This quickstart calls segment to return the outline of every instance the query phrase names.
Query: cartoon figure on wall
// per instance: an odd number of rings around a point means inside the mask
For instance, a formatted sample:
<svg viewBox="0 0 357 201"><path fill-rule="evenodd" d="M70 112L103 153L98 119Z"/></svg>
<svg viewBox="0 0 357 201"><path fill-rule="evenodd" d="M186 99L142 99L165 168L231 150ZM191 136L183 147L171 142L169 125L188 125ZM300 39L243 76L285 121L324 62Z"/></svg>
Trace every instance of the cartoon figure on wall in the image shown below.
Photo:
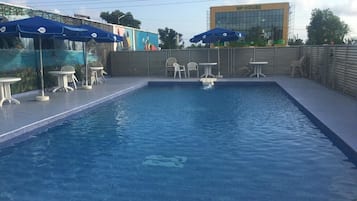
<svg viewBox="0 0 357 201"><path fill-rule="evenodd" d="M123 41L120 42L119 41L116 49L119 50L132 50L131 37L132 39L132 30L124 28L123 26L117 26L116 33L121 36L123 37Z"/></svg>
<svg viewBox="0 0 357 201"><path fill-rule="evenodd" d="M157 50L157 47L154 45L150 43L150 38L148 35L145 39L144 37L143 40L144 50L148 51L152 51Z"/></svg>
<svg viewBox="0 0 357 201"><path fill-rule="evenodd" d="M138 43L136 45L136 50L153 51L158 50L158 38L157 34L150 33L141 31L136 31L135 33L136 37L136 41L138 41Z"/></svg>

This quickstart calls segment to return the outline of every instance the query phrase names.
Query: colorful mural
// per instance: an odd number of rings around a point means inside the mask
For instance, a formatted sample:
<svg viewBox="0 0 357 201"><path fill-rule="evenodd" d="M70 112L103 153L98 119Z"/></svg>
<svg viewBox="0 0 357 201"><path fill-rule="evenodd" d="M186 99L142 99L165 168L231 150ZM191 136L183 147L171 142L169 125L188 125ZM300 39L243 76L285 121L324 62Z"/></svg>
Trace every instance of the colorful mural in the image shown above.
<svg viewBox="0 0 357 201"><path fill-rule="evenodd" d="M114 50L117 51L143 51L158 50L158 34L154 33L147 32L132 28L119 25L113 25L113 32L123 37L123 41L118 43L114 45Z"/></svg>
<svg viewBox="0 0 357 201"><path fill-rule="evenodd" d="M114 33L119 35L123 37L123 41L119 42L114 46L114 50L118 51L123 50L135 50L134 48L133 41L134 43L133 36L133 29L128 27L114 25Z"/></svg>
<svg viewBox="0 0 357 201"><path fill-rule="evenodd" d="M151 51L158 50L158 34L137 30L135 31L136 45L136 50L141 51L145 50L146 51Z"/></svg>

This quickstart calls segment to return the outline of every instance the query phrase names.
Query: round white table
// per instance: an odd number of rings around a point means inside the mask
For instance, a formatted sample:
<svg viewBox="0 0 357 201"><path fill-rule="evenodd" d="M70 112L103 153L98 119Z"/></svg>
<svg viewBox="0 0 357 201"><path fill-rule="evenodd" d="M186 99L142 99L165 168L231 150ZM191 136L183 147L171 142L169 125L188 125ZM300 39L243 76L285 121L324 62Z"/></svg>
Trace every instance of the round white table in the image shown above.
<svg viewBox="0 0 357 201"><path fill-rule="evenodd" d="M0 79L0 106L1 108L3 104L6 100L7 101L10 103L14 102L16 104L20 104L20 101L16 100L18 99L12 98L11 91L10 83L11 84L21 80L21 78L15 77L3 77L1 78Z"/></svg>
<svg viewBox="0 0 357 201"><path fill-rule="evenodd" d="M217 66L217 62L213 62L215 63L199 63L200 66L204 66L204 73L201 77L201 78L205 77L204 78L212 77L212 78L216 77L216 76L212 74L212 68L213 66Z"/></svg>
<svg viewBox="0 0 357 201"><path fill-rule="evenodd" d="M266 77L266 75L262 73L262 66L266 65L269 63L265 61L253 61L248 63L254 67L254 72L249 76L251 77L256 76L258 78L261 76Z"/></svg>
<svg viewBox="0 0 357 201"><path fill-rule="evenodd" d="M72 75L76 72L74 71L49 71L48 73L53 75L56 76L57 76L58 86L53 89L52 92L55 92L60 89L64 89L67 93L69 89L70 90L73 91L74 89L72 87L68 86L68 75Z"/></svg>

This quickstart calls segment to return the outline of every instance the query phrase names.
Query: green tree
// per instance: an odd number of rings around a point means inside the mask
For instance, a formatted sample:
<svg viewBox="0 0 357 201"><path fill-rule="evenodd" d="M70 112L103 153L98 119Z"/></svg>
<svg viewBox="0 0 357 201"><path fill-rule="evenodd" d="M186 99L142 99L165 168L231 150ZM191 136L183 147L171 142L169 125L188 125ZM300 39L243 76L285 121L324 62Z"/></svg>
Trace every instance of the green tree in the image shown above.
<svg viewBox="0 0 357 201"><path fill-rule="evenodd" d="M298 38L297 36L293 36L293 38L289 38L288 40L288 44L291 45L303 45L304 44L302 39Z"/></svg>
<svg viewBox="0 0 357 201"><path fill-rule="evenodd" d="M184 43L182 38L182 34L178 33L174 30L166 27L165 29L158 29L159 37L160 41L159 47L162 49L181 49L184 47Z"/></svg>
<svg viewBox="0 0 357 201"><path fill-rule="evenodd" d="M208 44L203 44L199 43L197 44L192 44L188 47L186 48L209 48L209 44L207 43Z"/></svg>
<svg viewBox="0 0 357 201"><path fill-rule="evenodd" d="M265 46L266 45L266 41L264 37L264 33L262 28L258 26L256 27L252 27L252 28L248 30L248 33L245 39L247 43L248 42L251 45L261 46Z"/></svg>
<svg viewBox="0 0 357 201"><path fill-rule="evenodd" d="M108 23L117 24L121 25L135 28L140 29L141 22L133 17L133 16L130 12L124 13L119 10L116 10L110 13L108 12L102 12L100 13L100 17Z"/></svg>
<svg viewBox="0 0 357 201"><path fill-rule="evenodd" d="M341 21L339 17L334 15L333 12L328 9L322 10L318 9L314 9L311 16L310 20L310 24L307 26L308 38L307 44L315 45L326 44L343 44L344 38L348 33L349 29L348 25Z"/></svg>

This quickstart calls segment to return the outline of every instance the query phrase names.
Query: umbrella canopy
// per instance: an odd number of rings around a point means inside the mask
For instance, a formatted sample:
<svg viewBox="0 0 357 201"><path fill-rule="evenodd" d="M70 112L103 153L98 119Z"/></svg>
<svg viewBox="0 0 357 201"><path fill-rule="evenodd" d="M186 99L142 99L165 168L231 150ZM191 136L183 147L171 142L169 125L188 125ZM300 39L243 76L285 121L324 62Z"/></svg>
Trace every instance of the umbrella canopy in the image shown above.
<svg viewBox="0 0 357 201"><path fill-rule="evenodd" d="M190 42L195 43L202 41L202 43L213 43L218 42L233 41L238 40L242 37L242 33L226 29L220 28L216 28L209 30L200 34L196 35L192 38L191 37ZM221 77L220 72L220 57L219 48L217 52L218 56L218 77Z"/></svg>
<svg viewBox="0 0 357 201"><path fill-rule="evenodd" d="M85 29L79 28L69 25L55 21L47 19L37 16L34 17L2 23L0 23L0 36L18 36L26 38L52 38L56 36L67 35L74 35L80 32L86 31Z"/></svg>
<svg viewBox="0 0 357 201"><path fill-rule="evenodd" d="M40 63L41 85L41 96L37 96L36 99L41 101L45 101L49 100L49 97L44 95L44 82L43 73L42 50L42 38L54 38L57 36L64 36L77 35L81 32L86 31L85 29L79 28L62 23L43 18L36 16L34 17L2 23L0 23L0 36L16 36L28 38L39 38L40 54Z"/></svg>
<svg viewBox="0 0 357 201"><path fill-rule="evenodd" d="M85 75L86 73L85 80L85 84L84 88L89 89L92 87L88 86L88 71L87 56L85 48L85 42L87 42L91 40L93 40L96 42L102 43L107 42L107 43L114 42L118 42L123 41L123 37L122 37L111 32L106 31L99 28L84 24L81 25L76 28L84 29L87 31L83 32L73 35L64 35L56 36L57 38L70 40L75 41L79 41L83 42L83 51L85 66Z"/></svg>
<svg viewBox="0 0 357 201"><path fill-rule="evenodd" d="M99 28L84 24L76 27L80 29L85 29L86 31L78 33L79 34L68 34L56 36L56 38L62 39L66 39L74 41L78 41L87 42L92 39L97 42L118 42L123 41L122 37L111 32L106 31Z"/></svg>
<svg viewBox="0 0 357 201"><path fill-rule="evenodd" d="M242 33L226 29L220 28L215 28L213 29L212 29L194 36L194 37L190 39L190 42L195 43L202 41L202 43L212 43L217 42L234 41L239 39L242 37Z"/></svg>
<svg viewBox="0 0 357 201"><path fill-rule="evenodd" d="M106 31L92 26L83 24L79 27L82 28L89 30L81 34L82 37L86 37L94 40L97 42L118 42L123 41L123 37L120 36L111 32Z"/></svg>

